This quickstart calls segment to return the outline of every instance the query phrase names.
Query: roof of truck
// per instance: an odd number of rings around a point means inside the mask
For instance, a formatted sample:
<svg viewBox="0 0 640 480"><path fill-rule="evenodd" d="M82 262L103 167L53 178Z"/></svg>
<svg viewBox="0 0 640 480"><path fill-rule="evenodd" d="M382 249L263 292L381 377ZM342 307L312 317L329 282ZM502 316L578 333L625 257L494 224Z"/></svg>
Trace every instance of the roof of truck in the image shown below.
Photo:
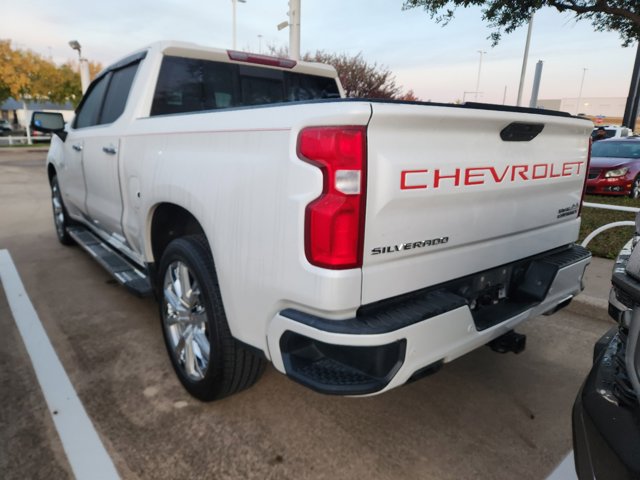
<svg viewBox="0 0 640 480"><path fill-rule="evenodd" d="M137 50L130 54L120 59L104 70L109 70L126 63L133 58L139 58L147 53L156 52L166 55L174 55L240 64L254 64L263 67L334 78L338 76L334 66L325 64L275 57L251 52L247 52L217 48L201 45L189 42L175 41L171 40L155 42Z"/></svg>

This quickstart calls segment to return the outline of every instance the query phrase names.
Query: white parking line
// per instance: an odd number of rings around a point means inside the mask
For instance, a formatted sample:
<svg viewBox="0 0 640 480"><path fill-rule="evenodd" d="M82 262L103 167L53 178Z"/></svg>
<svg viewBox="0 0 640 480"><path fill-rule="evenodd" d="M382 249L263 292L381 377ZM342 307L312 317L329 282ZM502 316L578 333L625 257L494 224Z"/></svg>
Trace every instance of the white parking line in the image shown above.
<svg viewBox="0 0 640 480"><path fill-rule="evenodd" d="M577 475L575 469L575 467L573 451L572 450L556 468L546 480L577 480Z"/></svg>
<svg viewBox="0 0 640 480"><path fill-rule="evenodd" d="M8 250L0 250L0 278L12 313L32 363L39 383L71 467L76 478L81 480L88 479L101 479L108 480L120 478L115 467L73 387L52 345L25 290Z"/></svg>

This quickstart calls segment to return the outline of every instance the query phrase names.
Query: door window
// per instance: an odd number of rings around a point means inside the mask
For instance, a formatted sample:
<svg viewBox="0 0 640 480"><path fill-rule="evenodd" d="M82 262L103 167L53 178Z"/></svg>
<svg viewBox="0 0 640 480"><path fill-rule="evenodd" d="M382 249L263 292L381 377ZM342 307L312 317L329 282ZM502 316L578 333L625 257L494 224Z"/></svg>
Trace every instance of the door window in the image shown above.
<svg viewBox="0 0 640 480"><path fill-rule="evenodd" d="M100 124L106 124L114 122L124 111L129 93L139 64L135 63L113 72L105 99L103 109L100 118Z"/></svg>
<svg viewBox="0 0 640 480"><path fill-rule="evenodd" d="M111 74L107 74L101 78L94 84L90 88L86 96L79 107L74 124L74 128L83 128L93 126L98 124L98 119L104 96Z"/></svg>

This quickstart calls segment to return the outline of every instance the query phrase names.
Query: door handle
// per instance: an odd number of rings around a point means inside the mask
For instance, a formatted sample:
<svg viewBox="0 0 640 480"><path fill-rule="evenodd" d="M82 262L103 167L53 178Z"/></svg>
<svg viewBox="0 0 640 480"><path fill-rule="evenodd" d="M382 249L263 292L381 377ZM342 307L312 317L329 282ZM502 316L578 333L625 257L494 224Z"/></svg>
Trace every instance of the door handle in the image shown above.
<svg viewBox="0 0 640 480"><path fill-rule="evenodd" d="M102 148L103 152L110 155L115 155L117 152L115 148L111 146L107 147L106 146Z"/></svg>
<svg viewBox="0 0 640 480"><path fill-rule="evenodd" d="M72 145L72 147L75 151L80 152L81 152L83 148L81 144L76 144Z"/></svg>

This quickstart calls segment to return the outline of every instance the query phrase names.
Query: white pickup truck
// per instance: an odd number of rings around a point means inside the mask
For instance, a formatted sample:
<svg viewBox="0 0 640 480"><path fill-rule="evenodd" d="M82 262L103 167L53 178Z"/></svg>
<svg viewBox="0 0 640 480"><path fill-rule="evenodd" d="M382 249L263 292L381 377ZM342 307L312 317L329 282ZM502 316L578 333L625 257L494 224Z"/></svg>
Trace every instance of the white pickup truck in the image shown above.
<svg viewBox="0 0 640 480"><path fill-rule="evenodd" d="M203 400L219 399L248 387L258 379L267 360L290 378L319 392L348 395L377 394L434 372L446 363L486 343L498 351L521 351L525 338L512 330L526 319L562 308L578 293L590 253L576 244L580 222L580 208L588 166L591 122L562 113L480 104L449 105L340 98L342 90L333 67L165 41L141 50L107 68L93 81L67 128L59 115L37 111L32 118L34 128L55 133L47 159L56 231L62 244L76 243L85 248L126 287L142 295L155 293L160 305L162 327L169 355L180 381L191 394Z"/></svg>

